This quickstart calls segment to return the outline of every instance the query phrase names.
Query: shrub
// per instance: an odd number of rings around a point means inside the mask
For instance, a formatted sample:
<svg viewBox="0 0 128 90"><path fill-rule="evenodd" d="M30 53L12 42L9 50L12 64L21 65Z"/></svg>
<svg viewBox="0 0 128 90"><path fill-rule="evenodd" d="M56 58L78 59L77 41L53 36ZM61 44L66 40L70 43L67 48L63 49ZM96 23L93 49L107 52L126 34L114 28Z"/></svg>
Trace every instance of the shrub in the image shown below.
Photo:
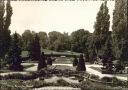
<svg viewBox="0 0 128 90"><path fill-rule="evenodd" d="M81 88L81 90L127 90L127 89L120 87L113 87L105 85L104 85L101 83L93 83L90 81L84 81L81 83L79 88Z"/></svg>
<svg viewBox="0 0 128 90"><path fill-rule="evenodd" d="M112 82L112 78L110 77L104 77L100 79L102 80L100 81L106 82L104 83L108 82Z"/></svg>
<svg viewBox="0 0 128 90"><path fill-rule="evenodd" d="M9 74L4 76L0 76L0 80L2 80L15 79L25 80L36 79L38 76L38 74L34 73L28 74L24 74L17 73L13 74Z"/></svg>
<svg viewBox="0 0 128 90"><path fill-rule="evenodd" d="M63 79L59 79L58 81L57 79L57 84L59 84L61 86L69 86L70 84L64 80Z"/></svg>
<svg viewBox="0 0 128 90"><path fill-rule="evenodd" d="M90 77L90 79L99 80L99 76L97 75L91 74Z"/></svg>

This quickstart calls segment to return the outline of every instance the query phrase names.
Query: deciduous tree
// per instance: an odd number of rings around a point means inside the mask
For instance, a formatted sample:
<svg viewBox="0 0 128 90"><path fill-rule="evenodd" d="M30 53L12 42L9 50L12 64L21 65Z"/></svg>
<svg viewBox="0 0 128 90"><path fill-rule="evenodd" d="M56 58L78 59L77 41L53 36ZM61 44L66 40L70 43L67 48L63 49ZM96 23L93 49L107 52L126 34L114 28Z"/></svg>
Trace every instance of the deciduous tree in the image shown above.
<svg viewBox="0 0 128 90"><path fill-rule="evenodd" d="M6 9L5 8L5 2L4 1L6 0L0 0L0 57L3 58L8 51L9 49L11 39L9 27L11 23L12 9L10 2L10 0L7 0Z"/></svg>

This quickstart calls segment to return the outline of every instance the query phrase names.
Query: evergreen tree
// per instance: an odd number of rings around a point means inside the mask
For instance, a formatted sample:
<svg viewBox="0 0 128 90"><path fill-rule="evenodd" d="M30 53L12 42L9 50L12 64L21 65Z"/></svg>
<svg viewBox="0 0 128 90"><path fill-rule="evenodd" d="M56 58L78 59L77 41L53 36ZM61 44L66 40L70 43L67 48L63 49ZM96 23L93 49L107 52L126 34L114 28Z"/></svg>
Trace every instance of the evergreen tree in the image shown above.
<svg viewBox="0 0 128 90"><path fill-rule="evenodd" d="M83 55L81 53L80 56L77 66L76 70L79 71L85 71L86 70L85 63L84 58L83 60Z"/></svg>
<svg viewBox="0 0 128 90"><path fill-rule="evenodd" d="M128 3L127 5L128 0L115 0L115 9L113 15L113 27L112 25L113 33L113 40L114 54L116 57L116 59L121 60L121 62L124 60L128 61L128 31L127 22L127 18L128 12L127 14Z"/></svg>
<svg viewBox="0 0 128 90"><path fill-rule="evenodd" d="M39 38L37 34L36 34L34 39L30 44L30 52L29 57L33 60L38 60L36 61L40 60L41 50L40 43L39 42Z"/></svg>
<svg viewBox="0 0 128 90"><path fill-rule="evenodd" d="M22 51L20 45L19 46L20 43L17 33L15 33L13 39L12 37L12 41L10 49L8 55L8 62L10 66L11 71L12 70L16 70L20 71L24 69L23 68L21 64L22 63L21 52Z"/></svg>
<svg viewBox="0 0 128 90"><path fill-rule="evenodd" d="M38 63L38 71L39 71L43 68L47 67L46 60L46 58L43 51L42 53Z"/></svg>
<svg viewBox="0 0 128 90"><path fill-rule="evenodd" d="M94 30L95 28L93 35L94 33L93 37L94 47L96 50L96 54L98 54L97 57L99 54L103 54L101 52L104 45L106 41L109 29L110 21L109 22L110 16L108 13L109 11L107 5L107 1L106 1L103 3L102 4L96 18L96 23L95 21Z"/></svg>
<svg viewBox="0 0 128 90"><path fill-rule="evenodd" d="M104 68L106 68L107 71L112 73L113 71L112 72L113 68L113 62L112 62L114 58L112 48L112 43L111 32L110 32L106 41L104 50L103 55L103 62L102 60Z"/></svg>
<svg viewBox="0 0 128 90"><path fill-rule="evenodd" d="M77 66L78 62L78 60L76 56L74 56L73 65L73 66Z"/></svg>
<svg viewBox="0 0 128 90"><path fill-rule="evenodd" d="M9 27L11 23L12 9L11 5L10 4L10 0L7 0L6 8L5 10L4 0L0 0L0 57L3 58L4 58L5 54L8 52L10 44L11 39Z"/></svg>

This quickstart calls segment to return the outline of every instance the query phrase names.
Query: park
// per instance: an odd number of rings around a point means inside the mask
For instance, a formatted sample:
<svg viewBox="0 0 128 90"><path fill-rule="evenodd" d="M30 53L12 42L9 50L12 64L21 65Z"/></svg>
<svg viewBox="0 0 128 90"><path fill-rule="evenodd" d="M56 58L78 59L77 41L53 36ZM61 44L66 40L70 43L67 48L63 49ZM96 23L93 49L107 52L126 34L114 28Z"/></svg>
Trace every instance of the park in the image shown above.
<svg viewBox="0 0 128 90"><path fill-rule="evenodd" d="M62 33L58 31L52 31L48 33L42 31L38 32L29 30L25 30L22 34L18 34L16 30L13 34L10 28L11 22L11 18L15 12L13 12L13 6L10 5L16 1L7 0L7 1L1 0L0 3L0 89L3 90L127 90L128 88L128 41L127 16L127 9L126 11L127 3L126 5L127 0L115 0L115 5L113 13L112 31L109 30L110 24L110 20L109 9L107 5L109 1L104 0L101 4L96 16L96 20L94 23L94 32L92 33L87 30L83 29L79 29L74 31L70 34L66 33L67 32Z"/></svg>

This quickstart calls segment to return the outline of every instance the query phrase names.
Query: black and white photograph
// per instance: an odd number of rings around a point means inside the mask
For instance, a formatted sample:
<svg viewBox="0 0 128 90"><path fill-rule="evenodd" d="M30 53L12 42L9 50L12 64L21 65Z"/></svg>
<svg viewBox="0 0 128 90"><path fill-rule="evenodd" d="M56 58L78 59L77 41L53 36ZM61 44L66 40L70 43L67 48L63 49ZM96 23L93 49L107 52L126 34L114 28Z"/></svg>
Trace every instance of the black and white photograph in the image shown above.
<svg viewBox="0 0 128 90"><path fill-rule="evenodd" d="M128 90L128 0L0 0L0 90Z"/></svg>

